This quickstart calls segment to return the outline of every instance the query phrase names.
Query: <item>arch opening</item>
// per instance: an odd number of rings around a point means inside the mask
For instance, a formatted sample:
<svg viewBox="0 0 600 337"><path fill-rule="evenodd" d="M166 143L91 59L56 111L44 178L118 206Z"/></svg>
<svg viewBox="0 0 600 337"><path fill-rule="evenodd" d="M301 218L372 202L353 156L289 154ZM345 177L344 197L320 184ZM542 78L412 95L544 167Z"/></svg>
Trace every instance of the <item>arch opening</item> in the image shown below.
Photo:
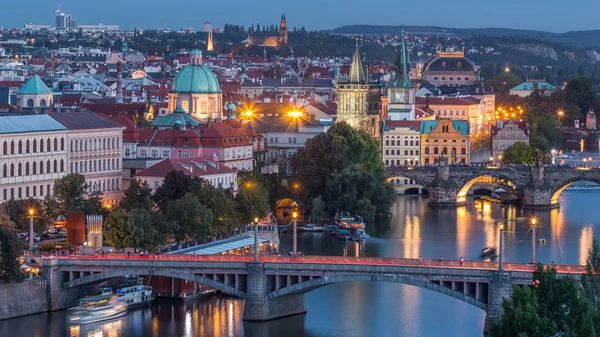
<svg viewBox="0 0 600 337"><path fill-rule="evenodd" d="M426 191L426 188L420 182L413 178L406 176L395 176L391 177L388 177L387 180L388 183L392 183L397 195L398 194L423 194L423 191ZM410 193L406 193L410 190Z"/></svg>
<svg viewBox="0 0 600 337"><path fill-rule="evenodd" d="M467 197L472 188L475 186L475 190L483 190L481 189L496 191L505 195L505 197L512 199L520 197L517 185L509 179L499 175L485 174L472 178L463 185L458 191L456 197L456 203L464 203L467 201Z"/></svg>
<svg viewBox="0 0 600 337"><path fill-rule="evenodd" d="M558 200L563 191L568 189L579 190L593 190L600 189L600 178L599 180L587 178L576 178L571 181L566 182L563 186L554 191L551 197L550 201L551 205L557 205L559 204Z"/></svg>

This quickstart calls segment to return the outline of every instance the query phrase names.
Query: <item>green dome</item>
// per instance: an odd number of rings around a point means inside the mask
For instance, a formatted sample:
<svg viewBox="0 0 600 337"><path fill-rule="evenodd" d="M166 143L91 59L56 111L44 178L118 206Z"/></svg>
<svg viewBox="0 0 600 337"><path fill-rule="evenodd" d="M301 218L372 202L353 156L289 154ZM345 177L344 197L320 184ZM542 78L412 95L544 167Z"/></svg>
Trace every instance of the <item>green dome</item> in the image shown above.
<svg viewBox="0 0 600 337"><path fill-rule="evenodd" d="M227 106L228 111L229 110L234 110L235 112L236 108L235 104L231 103L230 102Z"/></svg>
<svg viewBox="0 0 600 337"><path fill-rule="evenodd" d="M200 55L201 53L202 52L198 49L194 49L190 51L190 55Z"/></svg>
<svg viewBox="0 0 600 337"><path fill-rule="evenodd" d="M183 68L176 77L172 85L171 93L188 94L216 94L221 93L220 85L215 74L205 66L201 64L190 64Z"/></svg>

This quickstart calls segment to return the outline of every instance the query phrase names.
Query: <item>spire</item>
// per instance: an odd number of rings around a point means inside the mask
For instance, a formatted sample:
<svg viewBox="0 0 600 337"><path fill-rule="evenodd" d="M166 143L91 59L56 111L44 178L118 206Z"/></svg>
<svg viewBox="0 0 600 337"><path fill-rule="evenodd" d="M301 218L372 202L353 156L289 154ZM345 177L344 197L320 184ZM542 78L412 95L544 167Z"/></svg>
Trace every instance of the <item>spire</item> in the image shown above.
<svg viewBox="0 0 600 337"><path fill-rule="evenodd" d="M360 55L359 45L359 41L357 37L356 42L356 47L355 51L353 55L352 63L350 69L350 74L349 79L351 83L361 83L359 84L367 83L367 78L366 71L363 65Z"/></svg>
<svg viewBox="0 0 600 337"><path fill-rule="evenodd" d="M394 87L413 88L414 86L410 80L409 75L410 69L410 65L409 54L406 47L404 30L402 32L400 51L397 57L395 64L396 68L396 72L394 80L391 86Z"/></svg>

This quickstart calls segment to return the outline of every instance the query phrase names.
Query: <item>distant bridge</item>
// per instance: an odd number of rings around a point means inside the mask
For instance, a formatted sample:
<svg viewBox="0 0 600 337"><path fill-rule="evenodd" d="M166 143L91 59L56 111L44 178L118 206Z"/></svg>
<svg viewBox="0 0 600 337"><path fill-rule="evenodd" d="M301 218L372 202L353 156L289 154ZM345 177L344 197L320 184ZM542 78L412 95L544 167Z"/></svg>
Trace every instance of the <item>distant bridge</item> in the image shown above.
<svg viewBox="0 0 600 337"><path fill-rule="evenodd" d="M522 197L521 202L524 208L555 208L559 206L558 197L568 186L578 181L588 181L600 184L600 169L596 168L568 167L560 167L556 166L546 167L538 165L527 166L451 166L440 165L428 167L388 167L387 171L389 180L399 177L407 178L429 190L429 204L433 206L457 206L467 204L467 194L471 187L485 177L491 177L505 181L519 191Z"/></svg>

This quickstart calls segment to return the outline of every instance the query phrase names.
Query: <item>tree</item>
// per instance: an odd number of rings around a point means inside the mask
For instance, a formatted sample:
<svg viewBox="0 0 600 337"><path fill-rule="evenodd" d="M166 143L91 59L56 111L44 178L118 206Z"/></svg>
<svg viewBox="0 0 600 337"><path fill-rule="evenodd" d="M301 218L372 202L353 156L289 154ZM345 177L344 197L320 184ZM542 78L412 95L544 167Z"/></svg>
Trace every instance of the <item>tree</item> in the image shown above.
<svg viewBox="0 0 600 337"><path fill-rule="evenodd" d="M513 294L510 300L504 299L502 304L504 311L500 320L492 324L489 335L491 337L525 336L530 337L567 336L571 337L582 336L596 336L596 323L598 319L598 313L587 299L579 294L579 286L577 281L570 276L557 277L556 269L552 266L544 269L543 265L538 264L533 274L533 279L537 284L536 288L522 287L515 285L513 289Z"/></svg>
<svg viewBox="0 0 600 337"><path fill-rule="evenodd" d="M590 301L595 306L596 310L600 312L600 245L594 236L592 246L589 251L586 263L586 273L582 275L581 282L584 294Z"/></svg>
<svg viewBox="0 0 600 337"><path fill-rule="evenodd" d="M566 88L566 100L570 103L578 106L582 114L586 114L592 106L596 97L595 91L593 89L593 83L591 78L585 77L578 77L568 82Z"/></svg>
<svg viewBox="0 0 600 337"><path fill-rule="evenodd" d="M262 177L258 175L249 174L244 172L238 172L238 184L239 188L235 198L238 212L241 223L249 223L256 217L263 218L269 210L269 194L267 189L265 186L266 183Z"/></svg>
<svg viewBox="0 0 600 337"><path fill-rule="evenodd" d="M0 228L2 228L7 231L13 233L16 231L16 224L11 220L9 216L6 212L6 209L5 204L0 204Z"/></svg>
<svg viewBox="0 0 600 337"><path fill-rule="evenodd" d="M502 162L506 164L520 164L520 165L533 163L535 151L530 146L523 142L517 142L505 149L502 155Z"/></svg>
<svg viewBox="0 0 600 337"><path fill-rule="evenodd" d="M136 242L136 231L131 217L120 209L116 209L109 215L104 224L104 234L109 244L116 249L121 249L129 247L134 247Z"/></svg>
<svg viewBox="0 0 600 337"><path fill-rule="evenodd" d="M190 238L201 240L208 236L211 232L211 228L215 228L216 220L211 210L200 202L199 198L195 195L191 193L187 193L183 198L175 200L169 203L167 207L166 220L173 222L173 234L178 242Z"/></svg>
<svg viewBox="0 0 600 337"><path fill-rule="evenodd" d="M81 211L84 207L84 195L86 192L88 186L83 175L76 173L71 173L55 181L54 188L54 195L62 205L62 209L65 214L71 211Z"/></svg>
<svg viewBox="0 0 600 337"><path fill-rule="evenodd" d="M17 259L21 254L20 253L23 249L24 243L17 238L15 234L8 231L4 228L0 226L0 281L5 282L18 282L22 280L24 276L20 269L20 266Z"/></svg>
<svg viewBox="0 0 600 337"><path fill-rule="evenodd" d="M124 197L121 201L120 206L125 209L129 210L136 209L141 209L150 210L153 208L154 204L152 200L152 190L146 181L139 180L135 182L132 182L128 189L124 192Z"/></svg>
<svg viewBox="0 0 600 337"><path fill-rule="evenodd" d="M321 219L325 216L325 204L322 197L320 196L316 196L318 197L312 199L311 202L311 213L310 217L313 222L316 222Z"/></svg>
<svg viewBox="0 0 600 337"><path fill-rule="evenodd" d="M206 183L199 191L195 193L200 203L209 209L216 220L212 225L209 232L212 235L221 234L225 234L238 227L242 224L235 200L231 191L213 187ZM256 216L255 214L252 219Z"/></svg>
<svg viewBox="0 0 600 337"><path fill-rule="evenodd" d="M507 93L512 88L522 83L523 83L523 79L517 75L511 72L502 72L491 79L492 85L495 92L502 93Z"/></svg>
<svg viewBox="0 0 600 337"><path fill-rule="evenodd" d="M155 191L153 197L154 201L162 212L166 213L168 204L173 201L181 198L188 192L196 191L201 188L203 184L207 184L202 179L184 174L182 171L174 170L166 174L163 184Z"/></svg>
<svg viewBox="0 0 600 337"><path fill-rule="evenodd" d="M135 231L135 241L133 247L149 251L155 251L159 246L165 242L166 235L165 234L168 229L164 224L166 223L164 216L161 212L148 210L141 208L134 208L129 214L132 220Z"/></svg>

